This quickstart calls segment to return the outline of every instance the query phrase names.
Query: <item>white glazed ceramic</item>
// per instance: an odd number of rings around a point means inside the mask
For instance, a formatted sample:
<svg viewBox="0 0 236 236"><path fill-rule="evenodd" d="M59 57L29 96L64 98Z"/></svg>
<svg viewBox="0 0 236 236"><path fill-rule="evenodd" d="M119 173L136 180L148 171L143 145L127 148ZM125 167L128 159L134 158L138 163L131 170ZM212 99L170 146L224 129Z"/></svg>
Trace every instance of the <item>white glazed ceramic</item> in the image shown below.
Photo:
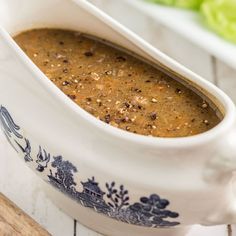
<svg viewBox="0 0 236 236"><path fill-rule="evenodd" d="M211 225L236 222L235 198L232 190L233 178L233 171L236 167L235 140L235 107L231 100L219 89L169 58L126 29L84 0L71 1L67 0L0 0L0 84L0 121L7 139L23 160L43 179L48 183L48 191L53 201L62 209L85 225L106 235L175 235L183 235L188 226L195 224ZM31 61L14 42L10 36L27 29L37 27L54 27L72 29L88 33L116 43L158 64L162 64L192 82L211 97L223 108L225 115L221 123L211 130L196 136L181 138L155 138L133 134L110 126L98 120L79 107L50 82L46 77ZM115 201L116 193L120 197L116 206Z"/></svg>

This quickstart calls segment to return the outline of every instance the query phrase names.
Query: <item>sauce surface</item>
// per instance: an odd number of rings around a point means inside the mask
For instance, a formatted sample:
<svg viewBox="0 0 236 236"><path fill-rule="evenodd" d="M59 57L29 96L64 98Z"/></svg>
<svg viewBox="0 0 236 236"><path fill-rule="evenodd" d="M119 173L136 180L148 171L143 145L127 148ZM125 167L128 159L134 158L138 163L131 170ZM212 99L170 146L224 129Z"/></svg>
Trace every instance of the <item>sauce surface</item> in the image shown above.
<svg viewBox="0 0 236 236"><path fill-rule="evenodd" d="M88 112L99 119L111 125L134 133L159 137L179 137L195 135L206 131L214 127L221 121L209 104L193 91L154 67L140 60L101 41L73 31L54 29L36 29L21 33L14 38L17 43L32 60L61 91L68 95L68 97Z"/></svg>

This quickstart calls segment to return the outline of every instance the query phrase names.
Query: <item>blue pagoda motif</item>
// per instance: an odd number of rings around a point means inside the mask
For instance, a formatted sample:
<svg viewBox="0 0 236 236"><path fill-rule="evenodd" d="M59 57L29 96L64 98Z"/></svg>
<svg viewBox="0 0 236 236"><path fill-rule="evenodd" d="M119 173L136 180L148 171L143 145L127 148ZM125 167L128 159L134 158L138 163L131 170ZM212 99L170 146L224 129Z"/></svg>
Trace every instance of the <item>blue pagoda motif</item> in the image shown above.
<svg viewBox="0 0 236 236"><path fill-rule="evenodd" d="M103 195L106 193L102 191L99 187L97 182L95 182L95 178L93 176L90 180L89 178L87 182L81 182L81 183L83 186L83 191L82 193L89 196L93 198L93 199L98 201L103 200Z"/></svg>
<svg viewBox="0 0 236 236"><path fill-rule="evenodd" d="M98 183L96 182L94 177L90 178L92 179L89 179L85 182L81 182L81 183L83 187L83 191L81 192L77 192L77 198L80 202L83 205L87 207L92 208L96 211L101 213L108 214L109 210L110 212L110 207L108 206L103 198L105 192L103 192L100 188Z"/></svg>
<svg viewBox="0 0 236 236"><path fill-rule="evenodd" d="M89 178L85 182L81 181L75 181L78 177L78 167L60 155L54 156L39 146L39 150L38 153L33 153L29 139L21 134L21 128L14 121L8 111L4 106L0 106L0 125L8 141L17 152L21 153L24 158L25 162L30 162L35 165L36 170L40 173L47 171L48 182L54 187L81 205L116 220L126 223L146 227L151 227L155 228L160 227L164 228L171 227L181 224L177 221L169 220L180 217L178 213L168 210L170 203L167 199L162 198L155 193L147 196L141 196L137 202L132 202L129 195L129 192L124 185L117 185L114 181L105 183L104 188L100 188L99 183L95 181L95 177ZM79 182L82 186L82 191L78 191L79 187Z"/></svg>

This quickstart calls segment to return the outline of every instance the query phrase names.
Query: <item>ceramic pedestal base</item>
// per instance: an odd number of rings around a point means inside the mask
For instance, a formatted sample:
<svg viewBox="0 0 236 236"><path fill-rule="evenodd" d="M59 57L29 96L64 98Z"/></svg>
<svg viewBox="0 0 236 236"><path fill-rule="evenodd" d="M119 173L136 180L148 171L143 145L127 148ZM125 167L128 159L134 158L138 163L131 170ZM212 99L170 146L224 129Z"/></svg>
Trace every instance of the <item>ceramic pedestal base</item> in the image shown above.
<svg viewBox="0 0 236 236"><path fill-rule="evenodd" d="M97 213L93 211L88 208L82 206L62 193L55 189L51 186L47 184L43 184L45 185L45 191L49 197L56 205L70 216L78 220L82 224L91 229L104 235L111 236L132 236L130 235L140 236L185 236L191 227L180 227L165 229L150 228L146 227L136 226L129 224L120 222Z"/></svg>

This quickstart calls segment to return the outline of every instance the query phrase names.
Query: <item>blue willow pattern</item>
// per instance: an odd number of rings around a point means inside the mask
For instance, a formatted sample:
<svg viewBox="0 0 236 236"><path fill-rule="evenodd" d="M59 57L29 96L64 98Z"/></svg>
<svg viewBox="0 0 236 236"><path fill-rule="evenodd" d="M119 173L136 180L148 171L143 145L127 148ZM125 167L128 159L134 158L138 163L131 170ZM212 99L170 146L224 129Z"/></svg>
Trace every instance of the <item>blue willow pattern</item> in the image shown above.
<svg viewBox="0 0 236 236"><path fill-rule="evenodd" d="M147 197L141 197L139 202L132 203L130 202L129 193L123 185L117 185L114 181L110 183L106 183L102 190L99 184L94 177L89 178L85 181L79 183L75 183L74 176L78 171L77 167L73 165L70 161L64 159L61 155L57 156L52 156L40 146L35 159L32 157L30 140L20 134L20 127L16 125L7 109L3 105L0 108L0 123L3 131L7 139L11 145L18 153L20 152L24 157L25 162L35 162L37 172L44 172L47 168L48 174L48 182L57 189L85 207L92 209L97 212L105 215L111 218L130 224L148 227L169 227L179 225L180 223L176 221L169 221L168 218L177 218L179 214L166 209L169 204L170 204L168 200L162 198L156 194L152 194ZM76 187L79 185L82 187L82 191L77 191Z"/></svg>

